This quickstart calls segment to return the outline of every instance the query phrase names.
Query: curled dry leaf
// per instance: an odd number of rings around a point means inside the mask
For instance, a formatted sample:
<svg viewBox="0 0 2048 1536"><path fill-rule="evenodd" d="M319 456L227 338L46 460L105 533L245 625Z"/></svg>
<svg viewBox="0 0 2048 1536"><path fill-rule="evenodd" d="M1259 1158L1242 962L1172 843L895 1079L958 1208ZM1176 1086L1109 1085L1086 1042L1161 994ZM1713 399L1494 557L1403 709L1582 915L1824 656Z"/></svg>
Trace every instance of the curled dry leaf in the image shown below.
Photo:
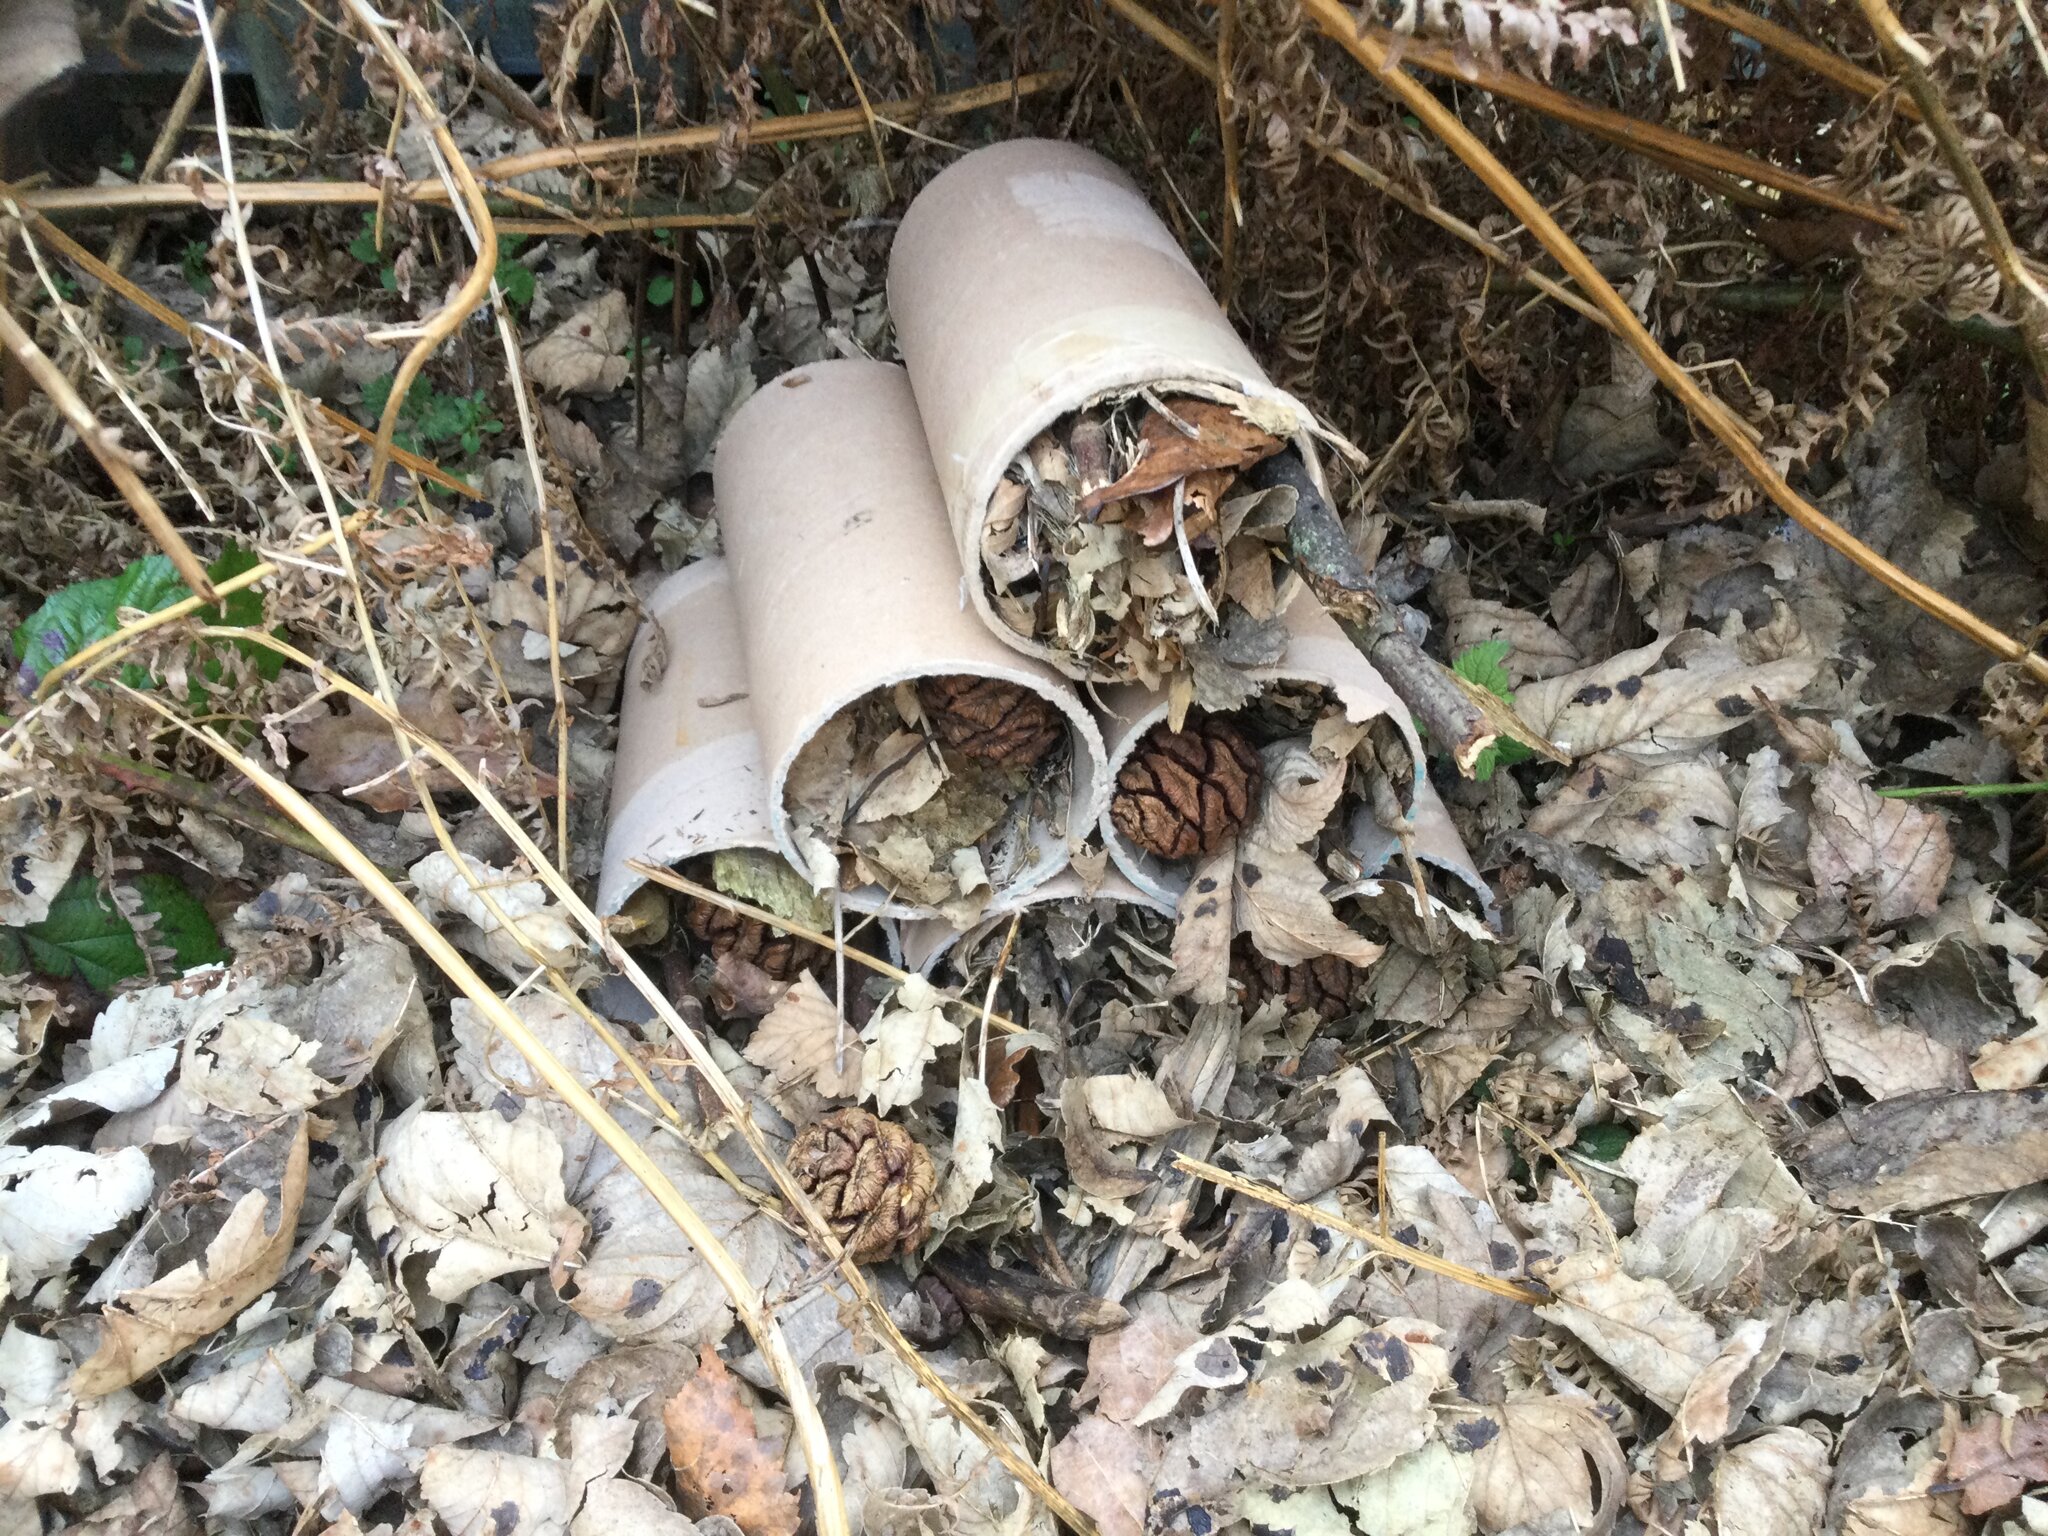
<svg viewBox="0 0 2048 1536"><path fill-rule="evenodd" d="M370 1229L398 1261L417 1253L435 1256L426 1276L429 1293L442 1300L455 1300L477 1284L515 1271L547 1268L577 1252L588 1228L584 1218L568 1203L563 1184L563 1151L555 1132L533 1119L508 1123L494 1111L429 1111L416 1104L391 1124L378 1144L380 1163L365 1200Z"/></svg>
<svg viewBox="0 0 2048 1536"><path fill-rule="evenodd" d="M291 1132L280 1186L274 1196L255 1188L242 1194L202 1255L141 1289L122 1292L103 1309L100 1346L73 1376L72 1390L84 1397L126 1386L225 1325L275 1282L291 1249L307 1182L308 1131L302 1116Z"/></svg>
<svg viewBox="0 0 2048 1536"><path fill-rule="evenodd" d="M96 1154L57 1144L30 1149L0 1146L0 1294L26 1295L37 1283L68 1268L94 1239L116 1227L147 1204L154 1189L154 1174L147 1156L140 1148L124 1147Z"/></svg>
<svg viewBox="0 0 2048 1536"><path fill-rule="evenodd" d="M690 1514L728 1516L746 1536L795 1536L801 1520L798 1499L785 1485L783 1447L761 1439L747 1392L708 1342L701 1349L698 1373L669 1399L662 1410L670 1458Z"/></svg>
<svg viewBox="0 0 2048 1536"><path fill-rule="evenodd" d="M1932 913L1938 905L1955 857L1943 818L1908 801L1883 799L1855 777L1839 759L1823 765L1815 775L1808 860L1816 885L1825 892L1852 899L1871 925L1885 926Z"/></svg>
<svg viewBox="0 0 2048 1536"><path fill-rule="evenodd" d="M432 915L444 910L466 919L475 930L475 951L511 978L522 979L539 964L562 969L573 965L582 950L581 939L567 918L551 903L540 881L493 867L465 853L462 867L445 851L436 851L407 871L422 908ZM483 890L512 926L508 930L484 899Z"/></svg>
<svg viewBox="0 0 2048 1536"><path fill-rule="evenodd" d="M1720 1351L1713 1325L1680 1301L1662 1280L1641 1280L1624 1273L1610 1256L1581 1252L1540 1273L1557 1300L1538 1310L1538 1315L1567 1329L1667 1411L1676 1411L1695 1378Z"/></svg>

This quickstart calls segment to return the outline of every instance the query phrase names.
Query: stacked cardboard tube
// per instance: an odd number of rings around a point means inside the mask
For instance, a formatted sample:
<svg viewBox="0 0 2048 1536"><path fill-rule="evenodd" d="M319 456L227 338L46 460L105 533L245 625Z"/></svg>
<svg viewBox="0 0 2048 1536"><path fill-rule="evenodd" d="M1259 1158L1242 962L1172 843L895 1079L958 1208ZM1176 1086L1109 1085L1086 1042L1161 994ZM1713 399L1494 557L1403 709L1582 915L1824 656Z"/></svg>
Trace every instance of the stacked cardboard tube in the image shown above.
<svg viewBox="0 0 2048 1536"><path fill-rule="evenodd" d="M1109 819L1110 792L1121 764L1168 711L1168 697L1098 657L1058 649L1004 621L981 574L991 499L1026 447L1058 420L1112 398L1198 398L1226 403L1293 448L1321 488L1311 413L1268 380L1138 188L1107 162L1074 145L1021 139L974 152L939 175L912 204L896 238L887 287L905 367L855 359L806 365L767 383L735 415L717 449L713 477L726 557L686 567L656 591L629 670L599 902L615 913L641 882L628 861L670 864L729 849L772 849L850 910L910 921L911 949L938 954L948 933L1042 901L1096 895L1171 911L1188 874L1131 846ZM938 677L1001 679L1046 701L1065 731L1057 802L1040 795L976 900L940 911L823 857L791 794L802 757L841 713ZM1408 845L1491 901L1427 779L1410 714L1375 670L1303 590L1281 593L1287 653L1274 665L1246 669L1252 683L1319 686L1360 726L1382 718L1405 740L1414 761ZM1359 861L1384 866L1398 843L1366 813L1347 839ZM1115 866L1106 884L1086 890L1071 868L1074 854L1100 837Z"/></svg>

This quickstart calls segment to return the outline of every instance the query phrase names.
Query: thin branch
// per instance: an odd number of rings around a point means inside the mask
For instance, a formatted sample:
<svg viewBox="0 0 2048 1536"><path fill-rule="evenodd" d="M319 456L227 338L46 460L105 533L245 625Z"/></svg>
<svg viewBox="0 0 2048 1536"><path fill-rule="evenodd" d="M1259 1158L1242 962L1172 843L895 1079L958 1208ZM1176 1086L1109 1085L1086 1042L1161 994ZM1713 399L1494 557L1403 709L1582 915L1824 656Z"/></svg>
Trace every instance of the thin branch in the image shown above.
<svg viewBox="0 0 2048 1536"><path fill-rule="evenodd" d="M506 156L473 168L484 182L505 183L537 171L582 169L713 149L732 140L744 146L809 142L864 132L867 119L857 108L762 119L748 125L706 124L662 134L603 139ZM227 205L224 191L214 184L157 183L137 186L24 190L15 194L23 207L48 213L192 207L221 211ZM927 116L950 116L1005 104L1017 98L1064 87L1073 79L1068 71L1049 71L936 96L874 103L873 112L877 120L903 124ZM365 183L295 181L239 183L237 194L244 204L275 206L374 204L380 188ZM395 189L398 196L419 204L446 204L452 199L449 190L436 180L407 183Z"/></svg>
<svg viewBox="0 0 2048 1536"><path fill-rule="evenodd" d="M1903 73L1907 89L1919 106L1926 130L1934 138L1976 216L1991 255L2008 293L2038 386L2048 392L2048 291L2027 269L1984 178L1973 159L1928 68L1932 57L1908 34L1886 0L1858 0L1867 21Z"/></svg>
<svg viewBox="0 0 2048 1536"><path fill-rule="evenodd" d="M895 193L875 112L850 54L837 27L832 20L825 0L813 0L816 13L831 40L854 90L867 134L870 140L887 197L893 201Z"/></svg>
<svg viewBox="0 0 2048 1536"><path fill-rule="evenodd" d="M1223 180L1222 219L1220 233L1222 265L1222 303L1227 311L1235 301L1237 269L1237 231L1242 219L1239 191L1240 147L1232 92L1233 58L1237 27L1237 0L1219 0L1215 60L1215 86ZM1197 594L1203 592L1200 583L1195 584Z"/></svg>
<svg viewBox="0 0 2048 1536"><path fill-rule="evenodd" d="M1687 13L1744 36L1851 93L1866 99L1881 95L1889 85L1884 78L1811 41L1788 28L1722 0L1683 0ZM1908 99L1899 103L1901 112L1917 120L1920 114L1917 105Z"/></svg>
<svg viewBox="0 0 2048 1536"><path fill-rule="evenodd" d="M1842 194L1803 175L1635 117L1595 105L1511 71L1461 59L1454 51L1376 28L1359 29L1355 22L1344 25L1344 37L1368 41L1384 56L1398 46L1401 60L1449 79L1467 83L1574 126L1630 151L1653 156L1688 175L1696 170L1749 181L1894 231L1906 228L1905 216L1881 205ZM1136 0L1104 0L1105 4L1205 78L1214 80L1214 61ZM1719 192L1722 184L1704 175L1701 181Z"/></svg>
<svg viewBox="0 0 2048 1536"><path fill-rule="evenodd" d="M1183 1153L1174 1155L1173 1166L1204 1181L1245 1196L1355 1240L1379 1252L1430 1273L1531 1306L1545 1305L1553 1299L1547 1292L1481 1272L1381 1234L1338 1215L1295 1200L1278 1190Z"/></svg>
<svg viewBox="0 0 2048 1536"><path fill-rule="evenodd" d="M0 305L0 342L49 398L81 442L102 466L145 530L168 557L182 579L202 601L214 601L218 595L202 563L173 524L128 457L112 441L63 373L5 307Z"/></svg>
<svg viewBox="0 0 2048 1536"><path fill-rule="evenodd" d="M1716 437L1774 503L1806 531L1902 597L2002 659L2022 663L2031 674L2048 682L2048 660L1981 620L1963 606L1898 569L1803 498L1772 465L1731 410L1704 390L1668 355L1597 267L1547 210L1452 112L1409 74L1392 64L1387 47L1372 32L1361 32L1339 0L1304 0L1304 8L1321 29L1354 57L1447 145L1544 246L1585 294L1606 313L1614 329L1697 420Z"/></svg>

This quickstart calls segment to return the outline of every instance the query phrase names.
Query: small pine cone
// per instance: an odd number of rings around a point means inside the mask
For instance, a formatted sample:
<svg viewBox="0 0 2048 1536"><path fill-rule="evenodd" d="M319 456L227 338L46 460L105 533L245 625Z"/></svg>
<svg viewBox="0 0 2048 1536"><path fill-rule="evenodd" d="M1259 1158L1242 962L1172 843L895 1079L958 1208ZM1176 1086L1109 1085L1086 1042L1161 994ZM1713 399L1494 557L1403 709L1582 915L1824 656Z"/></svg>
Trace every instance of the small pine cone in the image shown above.
<svg viewBox="0 0 2048 1536"><path fill-rule="evenodd" d="M1285 996L1288 1013L1311 1011L1324 1023L1334 1022L1354 1010L1352 1000L1361 974L1353 964L1337 956L1319 956L1294 966L1282 966L1260 954L1248 941L1241 940L1232 953L1231 976L1243 990L1243 1009L1248 1016L1275 995Z"/></svg>
<svg viewBox="0 0 2048 1536"><path fill-rule="evenodd" d="M792 1145L788 1165L799 1184L812 1196L855 1262L872 1263L914 1250L926 1237L937 1179L930 1155L901 1125L881 1120L866 1109L850 1107L828 1112L799 1132Z"/></svg>
<svg viewBox="0 0 2048 1536"><path fill-rule="evenodd" d="M700 898L690 897L685 910L685 925L690 934L715 957L729 955L752 964L775 981L789 982L824 962L827 953L814 943L777 931L766 924Z"/></svg>
<svg viewBox="0 0 2048 1536"><path fill-rule="evenodd" d="M1119 771L1110 813L1115 826L1133 844L1164 859L1182 859L1209 855L1247 825L1263 774L1259 754L1237 728L1218 716L1191 717L1180 732L1168 729L1164 722L1150 730Z"/></svg>
<svg viewBox="0 0 2048 1536"><path fill-rule="evenodd" d="M1068 725L1054 704L1033 690L1002 679L964 675L943 675L920 680L918 696L926 717L942 744L971 758L1010 767L1027 768L1038 764L1064 736Z"/></svg>

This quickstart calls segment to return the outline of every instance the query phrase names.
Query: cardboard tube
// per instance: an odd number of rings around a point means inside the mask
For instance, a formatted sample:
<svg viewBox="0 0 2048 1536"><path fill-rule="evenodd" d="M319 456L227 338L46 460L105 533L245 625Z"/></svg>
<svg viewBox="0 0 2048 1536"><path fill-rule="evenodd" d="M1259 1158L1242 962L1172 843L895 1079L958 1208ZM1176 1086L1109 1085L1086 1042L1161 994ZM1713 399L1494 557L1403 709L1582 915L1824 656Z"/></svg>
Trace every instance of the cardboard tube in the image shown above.
<svg viewBox="0 0 2048 1536"><path fill-rule="evenodd" d="M1431 852L1471 865L1426 777L1423 749L1409 712L1371 664L1321 607L1304 593L1285 613L1291 636L1286 657L1279 665L1245 668L1246 676L1260 684L1297 683L1317 685L1331 690L1355 724L1386 715L1404 735L1416 766L1414 800L1418 828L1429 826ZM1107 691L1103 726L1110 745L1108 774L1110 783L1147 731L1168 717L1168 699L1164 692L1128 687ZM1105 806L1099 825L1112 860L1139 889L1158 901L1176 906L1192 872L1187 864L1163 860L1132 845L1115 826ZM1469 879L1484 889L1475 869Z"/></svg>
<svg viewBox="0 0 2048 1536"><path fill-rule="evenodd" d="M739 848L777 849L769 815L768 783L748 699L748 683L728 565L716 557L692 564L664 581L647 602L647 617L629 653L612 789L610 821L598 884L598 912L614 915L644 880L626 865L633 858L671 867L696 856ZM666 665L651 686L640 683L663 654Z"/></svg>
<svg viewBox="0 0 2048 1536"><path fill-rule="evenodd" d="M1178 245L1128 176L1091 151L1063 142L1019 138L978 150L944 170L911 202L893 244L886 288L898 339L915 393L975 610L1004 642L1080 676L1099 675L1010 628L994 610L982 563L982 532L992 495L1018 453L1056 419L1111 394L1149 388L1226 399L1233 393L1254 402L1269 429L1298 441L1311 474L1320 477L1307 408L1269 382Z"/></svg>
<svg viewBox="0 0 2048 1536"><path fill-rule="evenodd" d="M1080 876L1070 868L1003 908L993 908L972 928L964 932L941 919L930 918L897 924L904 967L926 974L963 939L976 941L992 929L1006 925L1017 910L1027 911L1062 901L1111 901L1142 906L1171 917L1174 908L1139 889L1114 867L1106 870L1102 882L1092 894L1087 891Z"/></svg>
<svg viewBox="0 0 2048 1536"><path fill-rule="evenodd" d="M1107 798L1100 734L1069 683L1046 666L1021 659L995 639L959 600L960 568L906 375L895 365L849 359L794 369L760 390L736 413L719 444L714 469L718 507L752 689L752 713L768 775L768 798L775 845L795 866L804 867L784 801L789 775L803 746L842 709L901 682L950 673L1000 678L1031 689L1056 705L1070 724L1072 794L1064 832L1038 827L1033 855L990 899L1018 897L1059 873L1099 818ZM930 911L872 886L845 894L847 906L894 916L928 915Z"/></svg>

